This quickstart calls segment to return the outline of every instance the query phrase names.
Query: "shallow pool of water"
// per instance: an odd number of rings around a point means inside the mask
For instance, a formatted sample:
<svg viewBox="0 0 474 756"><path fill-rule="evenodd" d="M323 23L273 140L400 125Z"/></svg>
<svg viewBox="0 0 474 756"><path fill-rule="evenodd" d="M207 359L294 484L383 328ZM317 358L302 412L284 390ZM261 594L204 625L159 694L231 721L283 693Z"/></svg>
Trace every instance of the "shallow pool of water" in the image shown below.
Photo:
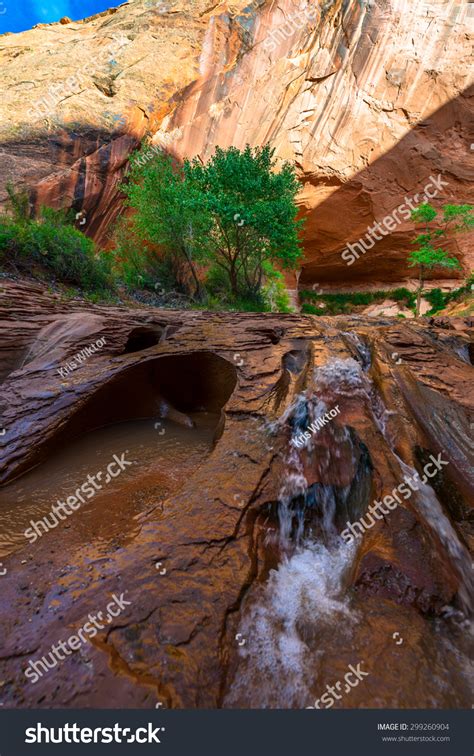
<svg viewBox="0 0 474 756"><path fill-rule="evenodd" d="M63 521L59 522L56 532L60 533L62 528L81 528L81 536L108 533L118 526L123 530L139 514L157 503L160 499L179 489L181 482L197 468L211 451L217 415L209 413L193 413L194 427L185 427L168 420L151 418L125 422L93 431L71 442L63 449L55 452L47 461L0 489L0 556L4 556L23 547L29 543L24 531L45 516L50 521L51 508L59 500L63 502L87 481L88 476L103 472L96 484L103 487L82 505ZM124 452L125 460L133 463L107 482L107 467L116 454L119 459ZM107 506L107 517L103 511L103 506Z"/></svg>

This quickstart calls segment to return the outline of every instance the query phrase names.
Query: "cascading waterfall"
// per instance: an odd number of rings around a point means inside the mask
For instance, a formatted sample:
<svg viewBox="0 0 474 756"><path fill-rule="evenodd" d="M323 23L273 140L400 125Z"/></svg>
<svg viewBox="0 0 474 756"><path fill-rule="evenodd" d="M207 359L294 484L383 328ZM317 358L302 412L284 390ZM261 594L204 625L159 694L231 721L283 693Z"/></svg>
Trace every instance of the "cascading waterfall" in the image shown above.
<svg viewBox="0 0 474 756"><path fill-rule="evenodd" d="M324 667L328 640L337 631L339 641L346 636L348 645L351 641L351 629L360 617L351 605L347 589L351 569L358 547L357 541L347 546L337 534L335 519L337 507L350 494L348 489L316 483L309 487L305 473L304 454L311 456L318 472L323 473L342 456L342 445L351 444L354 462L354 449L349 430L331 422L323 430L330 435L330 442L316 449L316 436L310 438L301 449L290 443L286 459L284 479L281 486L278 506L279 532L282 560L276 570L271 570L267 582L254 588L242 609L239 633L245 642L239 650L239 665L224 702L225 706L302 708L312 704L311 691ZM276 425L281 427L289 423L295 436L339 401L358 399L366 405L382 435L399 462L401 481L404 475L415 476L415 471L396 455L394 440L390 435L389 420L391 414L365 372L370 365L370 356L362 343L354 343L362 365L354 359L334 359L315 370L312 394L299 395ZM420 483L420 490L412 496L420 515L436 533L461 575L463 582L461 597L467 599L467 555L432 489ZM315 516L318 524L315 537L312 525Z"/></svg>
<svg viewBox="0 0 474 756"><path fill-rule="evenodd" d="M474 595L470 555L461 542L444 511L432 487L418 479L416 484L420 488L412 497L418 513L438 537L450 558L460 577L461 581L459 595L464 611L468 613L472 604L473 593ZM340 387L340 393L345 392L345 388L349 386L352 392L357 394L365 399L377 426L399 464L401 472L400 479L407 475L411 478L417 478L416 470L402 460L395 450L395 443L389 428L389 418L393 413L387 409L381 397L376 391L372 381L362 371L358 363L354 360L336 360L320 369L320 383L324 383L324 378L328 378L328 385L333 381L333 373L336 362L341 375L345 375L345 381ZM340 362L352 363L344 368Z"/></svg>
<svg viewBox="0 0 474 756"><path fill-rule="evenodd" d="M314 671L324 658L323 644L318 645L318 637L326 635L335 622L348 631L358 615L351 609L346 589L356 550L356 544L347 546L338 535L335 524L337 501L348 497L349 487L335 491L333 486L317 483L309 487L304 472L303 452L315 452L315 441L311 438L302 449L290 443L285 462L286 473L280 489L278 510L279 532L282 560L276 570L271 570L266 584L257 588L247 606L243 609L239 632L242 638L250 640L240 648L239 669L224 702L226 706L276 707L280 708L305 707L312 703L310 690L314 684ZM319 385L320 372L315 371L313 393L300 395L277 423L280 428L290 422L293 434L297 434L334 406L332 401L337 402L337 369L330 403ZM322 454L314 461L320 471L327 470L334 461L342 444L352 443L348 429L329 424L323 429L331 438L331 453ZM306 527L307 512L317 519L317 541L314 536L312 526ZM310 628L311 644L305 638L305 628Z"/></svg>
<svg viewBox="0 0 474 756"><path fill-rule="evenodd" d="M302 448L290 443L285 462L286 473L279 494L279 504L278 509L280 544L283 549L288 551L291 547L300 547L304 537L306 515L309 509L317 516L321 528L322 538L325 543L333 543L338 535L334 523L336 511L336 499L333 487L318 483L310 487L305 476L302 454L304 449L311 457L315 451L314 439L312 437ZM289 416L294 437L329 410L324 401L313 396L309 398L301 394L285 416L285 422ZM339 443L349 441L349 433L346 428L335 430L333 426L328 426L325 432L333 437L331 447L336 449ZM324 469L331 461L322 453L316 462L318 470ZM342 489L341 496L347 495L348 490Z"/></svg>
<svg viewBox="0 0 474 756"><path fill-rule="evenodd" d="M257 587L251 600L243 610L238 632L245 642L239 650L240 657L238 669L224 701L225 707L280 708L304 708L313 704L314 697L311 693L318 670L324 658L325 638L330 635L335 624L347 631L347 643L350 643L350 628L357 618L346 595L347 580L356 547L342 544L333 548L307 540L289 557L284 558L276 570L272 570L265 585Z"/></svg>

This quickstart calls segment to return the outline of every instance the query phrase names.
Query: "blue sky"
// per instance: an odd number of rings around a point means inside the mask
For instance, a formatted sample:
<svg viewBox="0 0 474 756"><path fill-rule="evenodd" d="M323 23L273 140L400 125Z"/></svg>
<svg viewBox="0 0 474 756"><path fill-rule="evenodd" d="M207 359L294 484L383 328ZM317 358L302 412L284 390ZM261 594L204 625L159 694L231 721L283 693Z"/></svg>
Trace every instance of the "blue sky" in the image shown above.
<svg viewBox="0 0 474 756"><path fill-rule="evenodd" d="M57 21L64 16L68 16L74 20L78 20L118 5L124 0L84 0L0 0L0 34L8 31L15 32L26 30L38 23L48 23Z"/></svg>

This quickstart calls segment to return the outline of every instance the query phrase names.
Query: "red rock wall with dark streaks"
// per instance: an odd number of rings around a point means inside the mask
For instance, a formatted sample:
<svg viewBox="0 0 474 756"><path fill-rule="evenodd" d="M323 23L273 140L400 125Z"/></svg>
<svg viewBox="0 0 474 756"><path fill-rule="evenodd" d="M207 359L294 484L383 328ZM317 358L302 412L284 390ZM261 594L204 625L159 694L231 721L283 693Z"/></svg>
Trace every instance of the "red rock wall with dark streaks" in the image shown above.
<svg viewBox="0 0 474 756"><path fill-rule="evenodd" d="M298 0L222 3L209 9L204 0L180 0L157 8L139 0L110 13L65 26L55 24L0 38L1 85L6 91L0 131L0 148L5 152L3 183L9 178L33 188L35 202L69 206L86 211L88 232L102 243L122 204L118 188L129 153L144 136L153 144L162 144L179 157L210 156L215 146L272 143L278 158L296 164L302 184L299 201L306 223L302 286L316 282L340 287L400 281L411 274L405 261L414 227L405 219L349 267L341 259L341 251L408 198L422 193L431 176L442 175L445 183L433 204L474 201L472 186L474 175L471 69L474 14L468 3L415 0L386 0L313 3ZM32 123L31 104L50 90L52 78L66 80L69 73L84 69L84 60L89 64L78 92L68 93L42 118ZM450 247L462 257L465 272L472 268L472 237L462 237Z"/></svg>

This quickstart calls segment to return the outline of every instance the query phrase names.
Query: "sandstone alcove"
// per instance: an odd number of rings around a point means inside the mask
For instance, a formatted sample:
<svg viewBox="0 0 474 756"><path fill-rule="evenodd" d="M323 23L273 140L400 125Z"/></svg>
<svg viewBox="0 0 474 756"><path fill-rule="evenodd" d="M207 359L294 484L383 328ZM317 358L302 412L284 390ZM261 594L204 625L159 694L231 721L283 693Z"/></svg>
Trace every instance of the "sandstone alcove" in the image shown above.
<svg viewBox="0 0 474 756"><path fill-rule="evenodd" d="M227 361L211 352L194 352L189 354L153 357L127 367L125 360L122 370L92 394L51 439L38 448L35 456L28 459L21 477L2 488L2 511L0 515L0 557L24 547L26 528L50 513L52 503L74 492L86 479L88 474L103 471L102 488L87 505L82 516L73 518L68 522L68 531L61 529L61 539L89 542L100 535L104 540L131 537L135 518L164 500L196 472L211 452L224 424L223 408L233 391L236 381L235 368ZM115 456L123 456L127 461L124 476L106 480L105 467Z"/></svg>
<svg viewBox="0 0 474 756"><path fill-rule="evenodd" d="M133 353L151 348L159 343L161 332L149 328L139 327L132 330L129 334L125 348L123 353L126 354Z"/></svg>
<svg viewBox="0 0 474 756"><path fill-rule="evenodd" d="M224 359L212 353L203 351L183 355L161 356L126 368L96 391L69 420L53 441L53 445L102 427L135 419L159 417L160 413L160 403L164 402L180 413L204 412L215 413L217 426L221 411L233 392L236 381L235 367Z"/></svg>

